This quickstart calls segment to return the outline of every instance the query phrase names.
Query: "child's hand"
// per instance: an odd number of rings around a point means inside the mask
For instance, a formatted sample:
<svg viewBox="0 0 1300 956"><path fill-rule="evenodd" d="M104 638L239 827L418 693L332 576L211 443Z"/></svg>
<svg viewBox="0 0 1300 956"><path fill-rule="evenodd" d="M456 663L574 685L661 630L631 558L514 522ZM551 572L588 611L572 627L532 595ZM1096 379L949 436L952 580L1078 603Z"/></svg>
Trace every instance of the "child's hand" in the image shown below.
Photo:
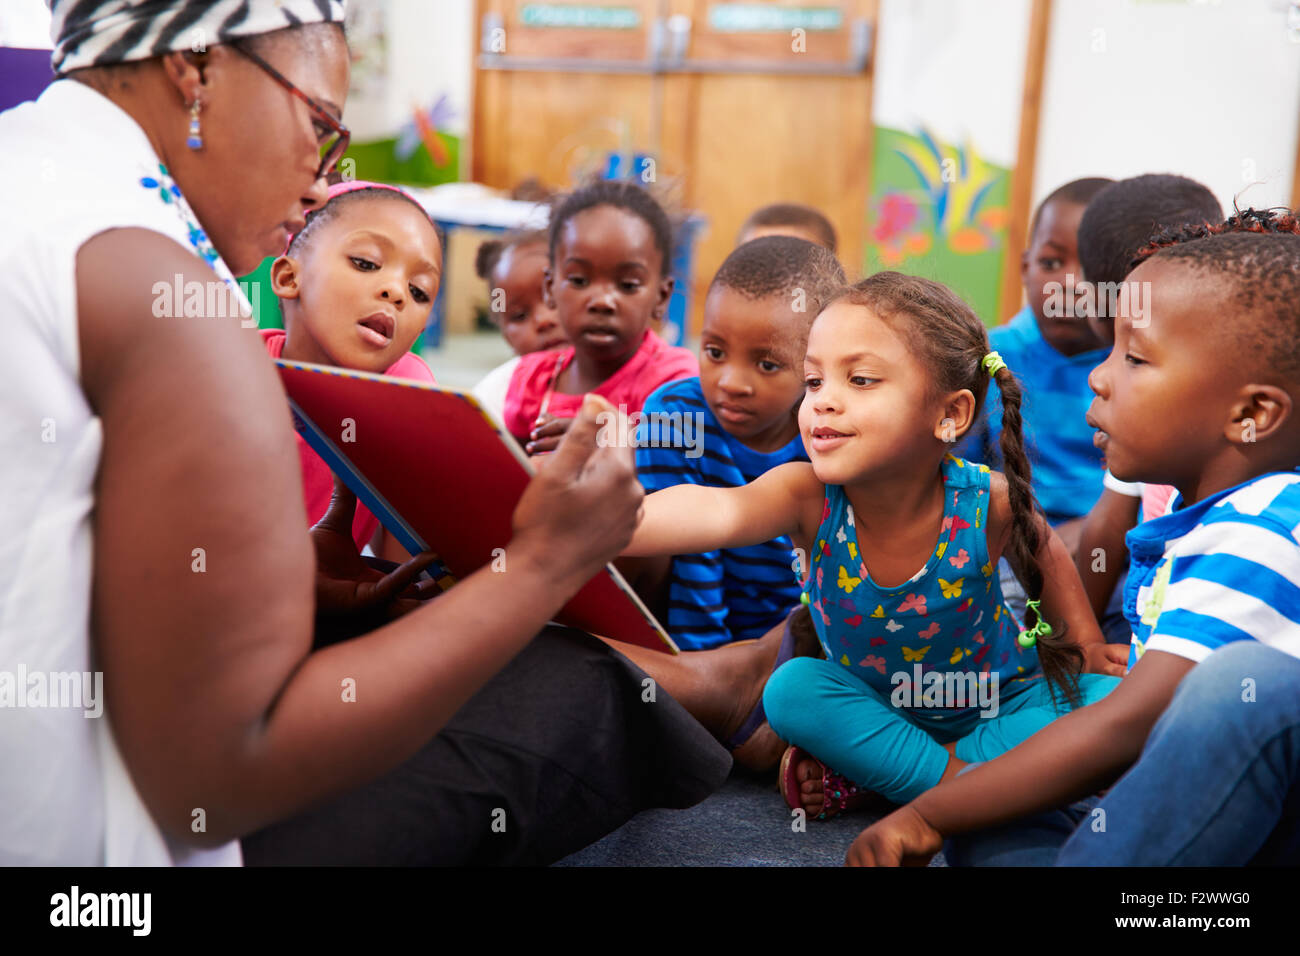
<svg viewBox="0 0 1300 956"><path fill-rule="evenodd" d="M1122 677L1126 676L1130 648L1128 644L1093 643L1083 647L1085 672Z"/></svg>
<svg viewBox="0 0 1300 956"><path fill-rule="evenodd" d="M604 415L612 413L614 408L600 396L588 395L577 418L543 468L538 469L512 515L515 534L510 546L529 552L557 575L577 575L579 586L628 545L637 523L644 492L637 478L631 448L602 444L598 439Z"/></svg>
<svg viewBox="0 0 1300 956"><path fill-rule="evenodd" d="M336 476L330 503L326 513L310 531L317 558L316 589L316 611L318 616L347 616L384 610L386 617L395 618L417 607L421 602L442 592L432 580L416 586L413 581L437 558L431 551L411 558L386 575L368 565L361 556L351 535L356 505L356 497Z"/></svg>
<svg viewBox="0 0 1300 956"><path fill-rule="evenodd" d="M846 857L846 866L924 866L942 849L943 837L911 805L906 805L864 830L853 843Z"/></svg>
<svg viewBox="0 0 1300 956"><path fill-rule="evenodd" d="M524 449L528 455L535 455L554 451L558 447L560 440L567 431L574 420L570 418L556 418L549 415L542 415L530 433L530 440Z"/></svg>

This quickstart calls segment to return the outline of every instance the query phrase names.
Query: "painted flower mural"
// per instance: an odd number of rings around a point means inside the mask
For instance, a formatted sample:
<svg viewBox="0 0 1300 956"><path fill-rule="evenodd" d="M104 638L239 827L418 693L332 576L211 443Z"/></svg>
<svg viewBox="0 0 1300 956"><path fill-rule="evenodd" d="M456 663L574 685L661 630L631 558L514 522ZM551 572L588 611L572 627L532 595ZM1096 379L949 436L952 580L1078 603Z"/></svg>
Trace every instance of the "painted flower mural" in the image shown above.
<svg viewBox="0 0 1300 956"><path fill-rule="evenodd" d="M984 160L971 143L956 145L941 142L923 127L912 133L880 127L875 130L875 154L866 261L867 272L890 268L926 276L940 276L966 299L989 325L1000 321L998 293L1006 239L1009 170Z"/></svg>

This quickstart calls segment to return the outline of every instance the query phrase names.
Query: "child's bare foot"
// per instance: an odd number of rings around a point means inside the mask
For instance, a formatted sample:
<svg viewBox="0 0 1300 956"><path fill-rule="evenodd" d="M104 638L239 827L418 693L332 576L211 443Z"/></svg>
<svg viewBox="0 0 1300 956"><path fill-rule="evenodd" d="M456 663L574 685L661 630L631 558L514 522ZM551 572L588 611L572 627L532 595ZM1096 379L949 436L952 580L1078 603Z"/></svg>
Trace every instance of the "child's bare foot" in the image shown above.
<svg viewBox="0 0 1300 956"><path fill-rule="evenodd" d="M823 768L820 762L804 754L795 766L795 779L798 785L800 802L807 815L814 818L821 814L825 806L823 786Z"/></svg>
<svg viewBox="0 0 1300 956"><path fill-rule="evenodd" d="M778 785L787 804L793 808L802 808L811 819L829 819L841 813L885 802L878 794L858 786L839 773L830 769L799 747L793 745L784 753L778 774Z"/></svg>

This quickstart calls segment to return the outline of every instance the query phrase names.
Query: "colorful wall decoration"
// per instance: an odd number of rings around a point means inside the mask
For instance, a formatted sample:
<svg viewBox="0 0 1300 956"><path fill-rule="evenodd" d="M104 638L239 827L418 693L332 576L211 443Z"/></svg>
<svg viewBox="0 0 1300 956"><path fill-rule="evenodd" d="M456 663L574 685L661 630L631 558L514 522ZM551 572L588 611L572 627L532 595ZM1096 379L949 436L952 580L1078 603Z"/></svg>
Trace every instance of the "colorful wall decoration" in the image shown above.
<svg viewBox="0 0 1300 956"><path fill-rule="evenodd" d="M1005 250L1010 170L985 159L974 145L945 143L923 127L911 132L877 126L874 133L873 180L868 213L866 272L889 269L940 279L964 297L988 325L1000 322L998 297Z"/></svg>
<svg viewBox="0 0 1300 956"><path fill-rule="evenodd" d="M982 0L978 3L919 2L915 0L881 0L873 95L873 176L867 208L865 266L870 271L889 268L942 281L964 297L988 326L999 325L1019 309L1020 300L1003 302L1002 277L1009 256L1018 259L1021 249L1007 249L1011 172L1016 161L1030 9L1030 0Z"/></svg>

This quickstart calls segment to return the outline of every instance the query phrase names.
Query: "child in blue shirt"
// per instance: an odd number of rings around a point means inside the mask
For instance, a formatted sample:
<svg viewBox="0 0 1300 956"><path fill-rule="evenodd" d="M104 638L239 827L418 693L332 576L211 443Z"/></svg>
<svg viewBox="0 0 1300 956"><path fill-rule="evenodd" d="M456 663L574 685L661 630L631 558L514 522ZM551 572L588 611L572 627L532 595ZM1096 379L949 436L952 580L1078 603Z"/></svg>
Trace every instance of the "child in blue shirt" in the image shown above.
<svg viewBox="0 0 1300 956"><path fill-rule="evenodd" d="M811 320L847 280L834 254L809 241L776 235L742 244L726 258L712 282L706 299L700 351L701 376L668 383L648 397L638 433L636 457L639 478L648 492L684 483L738 488L781 463L808 460L796 419L803 393L802 359ZM681 648L695 650L760 637L782 621L799 601L790 538L784 536L756 545L672 557L667 583L666 627Z"/></svg>
<svg viewBox="0 0 1300 956"><path fill-rule="evenodd" d="M1132 566L1125 590L1126 613L1135 628L1134 666L1113 694L1054 723L1018 747L934 788L859 835L848 862L881 865L922 862L941 848L944 837L997 826L1086 797L1130 771L1107 797L1124 801L1113 815L1127 837L1104 834L1090 842L1111 846L1106 856L1156 863L1211 859L1187 851L1213 834L1295 828L1300 761L1273 746L1300 733L1294 694L1273 686L1271 694L1247 692L1273 675L1261 669L1247 686L1231 666L1219 673L1216 693L1206 694L1198 679L1198 708L1179 707L1172 725L1160 717L1194 666L1245 641L1293 660L1300 657L1300 445L1300 360L1295 345L1300 310L1300 224L1290 215L1269 218L1269 230L1217 234L1200 226L1149 248L1129 276L1115 321L1115 348L1089 381L1097 395L1089 414L1113 475L1122 480L1172 484L1179 491L1168 514L1140 525L1127 534ZM1053 833L1037 823L970 838L1015 844L1021 861L1043 862L1026 848L1045 839L1063 843L1071 831ZM1212 744L1231 757L1231 767L1203 775L1190 755ZM1138 283L1148 283L1147 310L1138 321L1126 301ZM1195 738L1180 749L1167 746L1178 725ZM1135 803L1155 832L1134 830ZM1090 837L1081 826L1069 843L1076 852ZM1141 795L1125 784L1131 777L1147 784ZM1009 861L990 849L981 858Z"/></svg>
<svg viewBox="0 0 1300 956"><path fill-rule="evenodd" d="M1022 425L1033 470L1033 489L1040 505L1069 548L1074 549L1073 526L1064 524L1085 514L1102 491L1101 452L1093 445L1092 430L1083 419L1092 396L1087 384L1087 374L1104 360L1107 352L1078 308L1083 300L1074 287L1082 278L1075 239L1081 218L1091 198L1113 181L1103 177L1074 180L1056 189L1040 204L1032 223L1029 247L1022 253L1021 271L1028 304L1005 325L989 331L990 344L1020 379L1024 393ZM998 446L1002 423L1002 405L996 392L990 396L985 414L953 451L955 455L1002 467Z"/></svg>

